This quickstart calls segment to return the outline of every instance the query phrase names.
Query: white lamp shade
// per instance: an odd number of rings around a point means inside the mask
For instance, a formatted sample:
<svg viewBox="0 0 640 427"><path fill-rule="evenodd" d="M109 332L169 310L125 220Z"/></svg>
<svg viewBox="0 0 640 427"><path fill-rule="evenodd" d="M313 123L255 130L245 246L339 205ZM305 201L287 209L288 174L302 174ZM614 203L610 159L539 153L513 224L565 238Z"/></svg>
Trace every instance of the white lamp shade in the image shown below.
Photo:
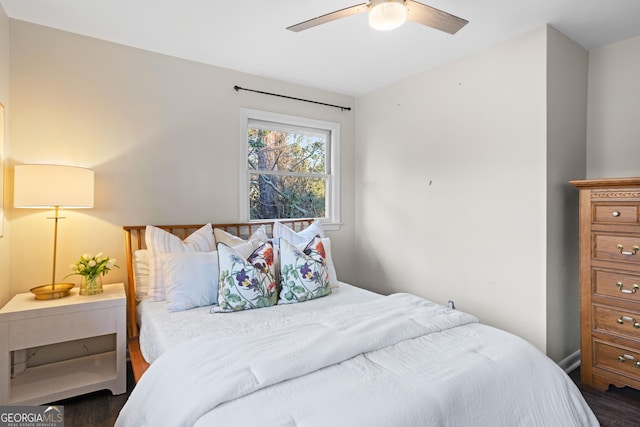
<svg viewBox="0 0 640 427"><path fill-rule="evenodd" d="M74 208L92 208L94 204L94 171L80 167L53 165L19 165L14 167L14 208L38 208L42 209L55 207Z"/></svg>
<svg viewBox="0 0 640 427"><path fill-rule="evenodd" d="M372 28L383 31L395 29L400 26L406 21L407 15L407 11L403 0L381 0L379 1L371 1L372 7L369 13L369 23Z"/></svg>

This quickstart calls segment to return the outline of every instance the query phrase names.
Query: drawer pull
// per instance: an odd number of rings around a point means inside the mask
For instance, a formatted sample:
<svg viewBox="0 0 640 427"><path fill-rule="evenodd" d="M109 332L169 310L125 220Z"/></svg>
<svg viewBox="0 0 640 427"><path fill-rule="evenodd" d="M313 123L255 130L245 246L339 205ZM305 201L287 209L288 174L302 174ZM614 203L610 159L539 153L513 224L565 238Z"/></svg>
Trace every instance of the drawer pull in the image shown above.
<svg viewBox="0 0 640 427"><path fill-rule="evenodd" d="M613 217L618 217L620 216L620 212L618 211L613 211L612 214Z"/></svg>
<svg viewBox="0 0 640 427"><path fill-rule="evenodd" d="M618 250L620 254L625 255L631 256L636 254L640 249L640 246L636 245L633 246L632 251L623 251L624 247L622 244L618 244L617 247Z"/></svg>
<svg viewBox="0 0 640 427"><path fill-rule="evenodd" d="M637 368L640 368L640 361L639 361L633 356L625 354L623 354L618 357L619 362L624 363L628 360L634 362L634 366Z"/></svg>
<svg viewBox="0 0 640 427"><path fill-rule="evenodd" d="M618 324L623 325L624 325L625 322L632 322L633 327L636 328L640 328L640 323L636 322L634 318L627 316L621 316L617 321Z"/></svg>
<svg viewBox="0 0 640 427"><path fill-rule="evenodd" d="M638 284L634 284L630 290L628 289L623 289L624 284L621 282L617 282L616 285L619 288L620 292L627 294L635 294L636 292L639 288Z"/></svg>

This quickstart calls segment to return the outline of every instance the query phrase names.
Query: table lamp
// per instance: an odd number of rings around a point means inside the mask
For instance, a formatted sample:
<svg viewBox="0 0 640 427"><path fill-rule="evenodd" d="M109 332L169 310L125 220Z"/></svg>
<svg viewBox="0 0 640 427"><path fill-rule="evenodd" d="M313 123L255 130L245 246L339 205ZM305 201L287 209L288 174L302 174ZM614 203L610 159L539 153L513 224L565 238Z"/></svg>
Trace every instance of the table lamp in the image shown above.
<svg viewBox="0 0 640 427"><path fill-rule="evenodd" d="M48 218L54 220L53 267L51 283L33 288L29 290L40 300L60 298L68 295L75 284L69 283L56 283L56 263L58 220L65 218L59 216L59 208L92 208L94 203L94 171L85 168L69 166L37 164L39 165L17 165L14 169L14 208L54 209L54 216Z"/></svg>

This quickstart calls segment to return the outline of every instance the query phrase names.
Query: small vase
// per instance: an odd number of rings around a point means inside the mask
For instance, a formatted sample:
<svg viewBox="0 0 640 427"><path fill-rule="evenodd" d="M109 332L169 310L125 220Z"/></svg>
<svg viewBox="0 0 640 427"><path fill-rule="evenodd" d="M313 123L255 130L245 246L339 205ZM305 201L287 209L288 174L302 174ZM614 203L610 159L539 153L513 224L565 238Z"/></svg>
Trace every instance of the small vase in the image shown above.
<svg viewBox="0 0 640 427"><path fill-rule="evenodd" d="M101 277L94 277L92 278L87 276L83 276L79 292L80 295L92 295L99 294L103 292L102 281Z"/></svg>

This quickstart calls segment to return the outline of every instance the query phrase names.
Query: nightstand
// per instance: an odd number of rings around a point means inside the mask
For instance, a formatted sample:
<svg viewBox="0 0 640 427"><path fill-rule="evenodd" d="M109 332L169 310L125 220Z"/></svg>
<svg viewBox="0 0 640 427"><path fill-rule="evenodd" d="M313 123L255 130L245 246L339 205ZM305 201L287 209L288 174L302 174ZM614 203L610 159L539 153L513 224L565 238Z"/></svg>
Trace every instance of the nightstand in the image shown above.
<svg viewBox="0 0 640 427"><path fill-rule="evenodd" d="M0 405L39 405L99 390L108 389L114 394L126 393L126 298L123 284L104 285L104 292L98 295L80 296L77 287L72 289L70 296L52 300L35 300L32 293L16 294L0 311ZM110 351L28 368L12 378L11 353L25 349L104 335L115 335L115 348Z"/></svg>

